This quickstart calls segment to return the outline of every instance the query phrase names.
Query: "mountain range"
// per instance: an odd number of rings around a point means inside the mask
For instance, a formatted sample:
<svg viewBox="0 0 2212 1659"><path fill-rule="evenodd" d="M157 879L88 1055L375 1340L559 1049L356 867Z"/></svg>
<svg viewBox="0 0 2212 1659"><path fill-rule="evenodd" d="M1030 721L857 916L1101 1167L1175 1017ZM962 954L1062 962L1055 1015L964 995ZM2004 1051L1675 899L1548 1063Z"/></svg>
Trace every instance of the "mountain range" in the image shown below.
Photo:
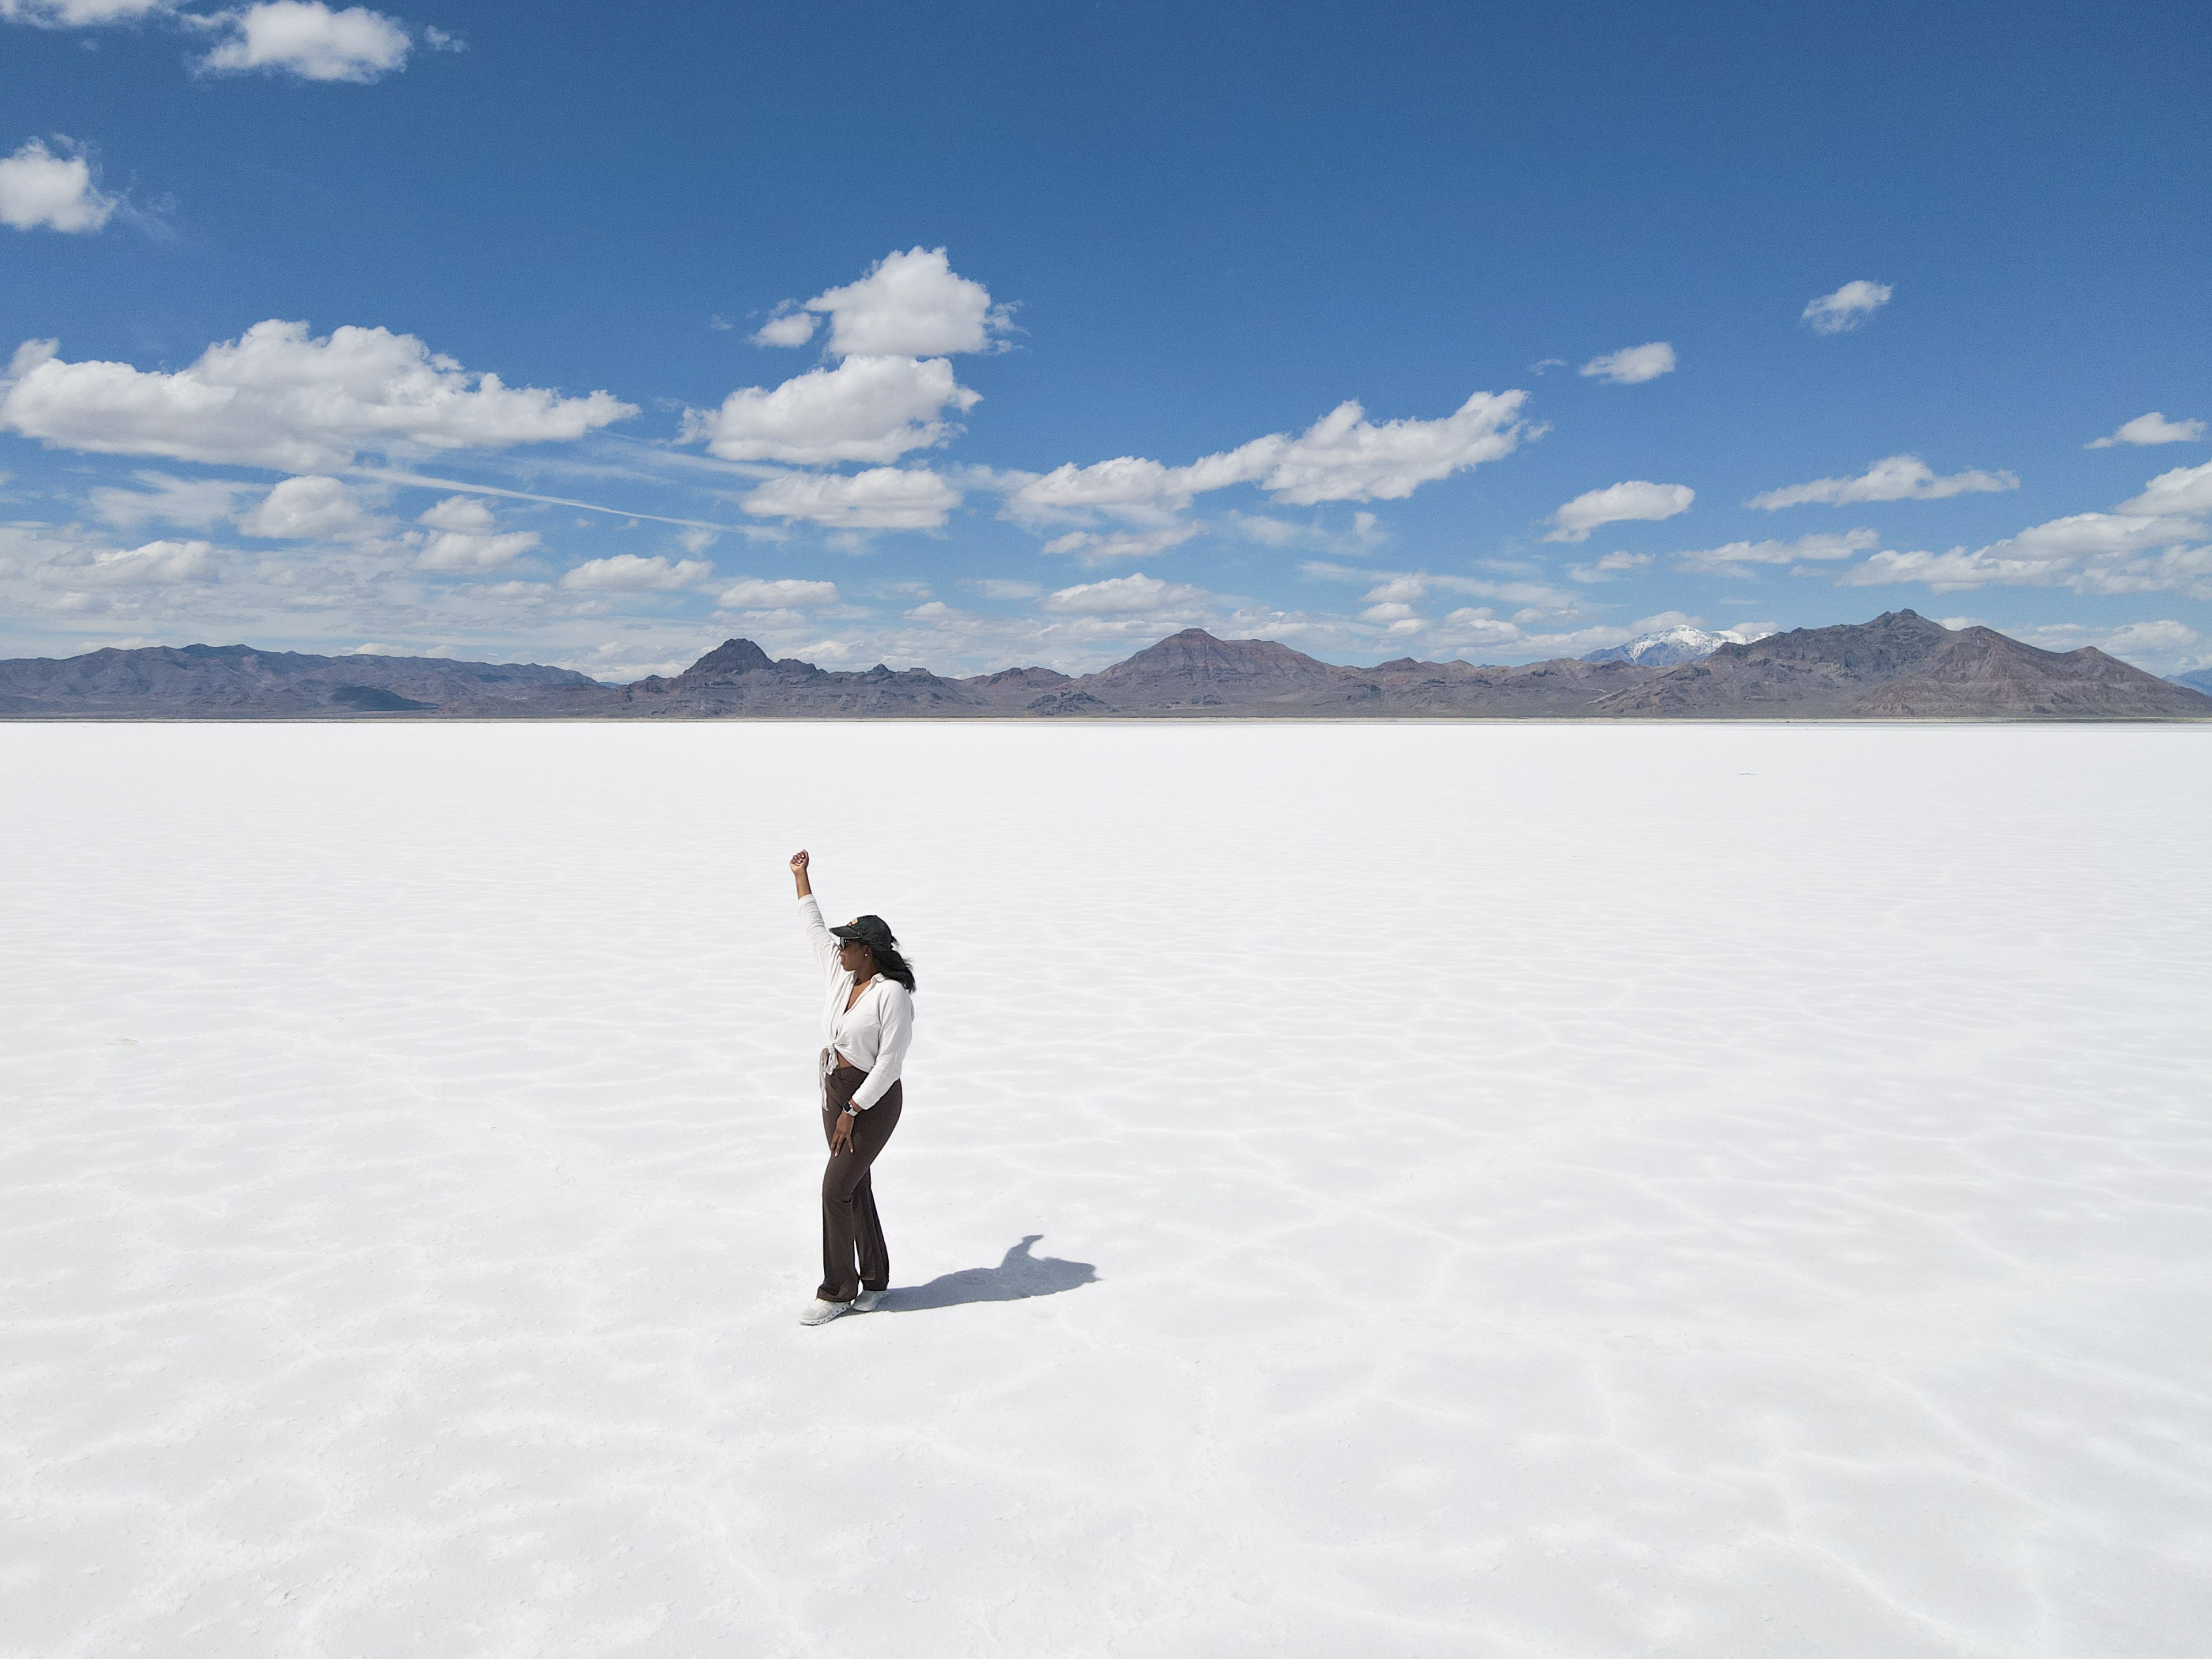
<svg viewBox="0 0 2212 1659"><path fill-rule="evenodd" d="M1079 678L1037 666L952 678L920 669L834 672L797 659L772 659L751 641L730 639L678 674L611 686L564 668L366 655L325 657L232 646L103 649L72 658L0 660L0 718L1060 718L1112 717L2173 720L2212 718L2212 696L2148 674L2091 647L2049 653L1980 626L1953 630L1905 609L1864 623L1790 631L1714 647L1685 661L1657 661L1694 642L1668 638L1638 659L1611 653L1505 666L1401 659L1367 668L1331 665L1269 640L1222 641L1197 628L1177 633L1107 668Z"/></svg>

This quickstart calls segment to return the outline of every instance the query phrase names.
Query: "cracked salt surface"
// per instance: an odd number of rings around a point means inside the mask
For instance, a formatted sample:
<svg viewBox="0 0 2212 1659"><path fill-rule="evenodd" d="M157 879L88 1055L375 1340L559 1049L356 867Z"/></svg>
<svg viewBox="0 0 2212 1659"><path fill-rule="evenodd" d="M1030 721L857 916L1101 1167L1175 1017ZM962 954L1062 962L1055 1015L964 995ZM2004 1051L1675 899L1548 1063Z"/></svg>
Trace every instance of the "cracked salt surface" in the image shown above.
<svg viewBox="0 0 2212 1659"><path fill-rule="evenodd" d="M5 727L0 805L0 1655L1170 1656L2196 1656L2212 1622L2211 1075L2212 732L2151 728L731 726ZM808 845L830 909L881 911L914 945L922 981L907 1113L878 1180L905 1304L810 1331L795 1322L814 1280L813 983L782 860Z"/></svg>

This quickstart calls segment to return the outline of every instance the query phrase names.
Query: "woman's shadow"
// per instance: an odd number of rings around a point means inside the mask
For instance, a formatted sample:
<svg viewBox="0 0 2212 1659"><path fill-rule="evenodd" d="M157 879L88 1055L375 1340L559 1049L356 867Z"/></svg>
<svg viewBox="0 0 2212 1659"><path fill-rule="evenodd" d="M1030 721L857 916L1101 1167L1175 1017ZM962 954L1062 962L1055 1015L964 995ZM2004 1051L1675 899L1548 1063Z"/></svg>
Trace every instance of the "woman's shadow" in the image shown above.
<svg viewBox="0 0 2212 1659"><path fill-rule="evenodd" d="M1034 1258L1029 1251L1042 1235L1029 1235L1007 1250L998 1267L972 1268L944 1274L920 1286L890 1288L879 1305L880 1311L916 1311L975 1303L1017 1300L1063 1292L1095 1282L1097 1277L1094 1265L1049 1257Z"/></svg>

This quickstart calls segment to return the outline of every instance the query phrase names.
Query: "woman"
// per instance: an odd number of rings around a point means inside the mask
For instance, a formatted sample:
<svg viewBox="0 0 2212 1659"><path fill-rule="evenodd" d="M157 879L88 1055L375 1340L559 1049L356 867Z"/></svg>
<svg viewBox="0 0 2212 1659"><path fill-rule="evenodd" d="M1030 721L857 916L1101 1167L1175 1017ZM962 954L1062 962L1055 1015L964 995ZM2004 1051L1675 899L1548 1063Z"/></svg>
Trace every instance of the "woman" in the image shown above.
<svg viewBox="0 0 2212 1659"><path fill-rule="evenodd" d="M900 1072L911 1037L915 975L881 918L865 915L837 928L826 928L809 882L809 854L802 849L788 861L796 883L801 921L825 976L824 1046L819 1057L823 1121L830 1152L822 1185L823 1279L801 1323L816 1326L852 1311L872 1311L888 1285L889 1256L872 1196L871 1169L897 1123L903 1103Z"/></svg>

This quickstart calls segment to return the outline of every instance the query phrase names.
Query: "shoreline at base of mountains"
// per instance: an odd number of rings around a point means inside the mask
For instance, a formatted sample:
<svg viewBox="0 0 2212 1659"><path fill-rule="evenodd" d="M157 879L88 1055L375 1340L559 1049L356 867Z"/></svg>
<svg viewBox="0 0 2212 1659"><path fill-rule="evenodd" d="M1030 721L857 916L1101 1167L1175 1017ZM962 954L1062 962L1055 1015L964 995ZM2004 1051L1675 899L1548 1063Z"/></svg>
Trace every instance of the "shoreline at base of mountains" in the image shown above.
<svg viewBox="0 0 2212 1659"><path fill-rule="evenodd" d="M366 655L321 657L241 646L109 648L71 658L0 660L0 719L436 720L444 719L1355 719L2193 720L2212 719L2212 695L2152 675L2089 647L2054 653L1979 626L1954 630L1904 609L1863 623L1783 631L1663 665L1624 658L1623 649L1511 666L1401 659L1366 668L1328 664L1269 640L1224 641L1188 629L1101 671L1078 678L1035 666L952 679L921 669L830 671L797 659L772 659L752 641L732 638L678 674L611 686L558 667Z"/></svg>

